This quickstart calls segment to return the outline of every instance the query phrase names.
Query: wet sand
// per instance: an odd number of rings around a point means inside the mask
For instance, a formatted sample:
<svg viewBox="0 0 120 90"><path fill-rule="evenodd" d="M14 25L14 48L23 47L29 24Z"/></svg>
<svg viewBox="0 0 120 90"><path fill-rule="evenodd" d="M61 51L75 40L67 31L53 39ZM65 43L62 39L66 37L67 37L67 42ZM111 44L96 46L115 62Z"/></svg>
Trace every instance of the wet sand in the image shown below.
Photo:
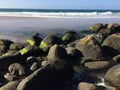
<svg viewBox="0 0 120 90"><path fill-rule="evenodd" d="M0 17L0 38L3 38L12 40L17 42L17 41L19 42L24 40L30 37L35 33L38 32L42 37L46 35L46 34L53 33L58 34L56 33L62 34L66 32L66 31L73 30L77 31L78 33L82 30L84 29L88 29L89 26L96 23L114 23L112 22L119 23L120 25L120 19L118 18L43 18L27 17Z"/></svg>

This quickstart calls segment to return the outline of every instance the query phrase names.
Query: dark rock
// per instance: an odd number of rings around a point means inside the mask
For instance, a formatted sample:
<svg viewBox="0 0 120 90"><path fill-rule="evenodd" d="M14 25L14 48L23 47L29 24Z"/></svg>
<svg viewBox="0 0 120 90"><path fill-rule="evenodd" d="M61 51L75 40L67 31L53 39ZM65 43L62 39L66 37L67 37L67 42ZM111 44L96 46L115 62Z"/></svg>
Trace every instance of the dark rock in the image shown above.
<svg viewBox="0 0 120 90"><path fill-rule="evenodd" d="M4 45L0 45L0 56L4 54L7 50L6 51L6 46Z"/></svg>
<svg viewBox="0 0 120 90"><path fill-rule="evenodd" d="M94 34L93 36L95 40L96 41L101 45L105 39L105 36L103 34L99 33L98 34Z"/></svg>
<svg viewBox="0 0 120 90"><path fill-rule="evenodd" d="M80 38L79 37L77 33L73 31L69 31L67 32L62 36L62 40L63 40L65 44L67 44L76 40Z"/></svg>
<svg viewBox="0 0 120 90"><path fill-rule="evenodd" d="M36 34L31 37L33 38L31 38L26 41L28 45L30 45L35 46L33 45L39 46L41 41L42 41L42 40L39 35L39 33L36 33Z"/></svg>
<svg viewBox="0 0 120 90"><path fill-rule="evenodd" d="M101 48L94 39L93 37L88 35L88 36L85 37L81 39L77 42L76 43L76 48L82 52L83 56L94 60L102 60L103 58L102 49Z"/></svg>
<svg viewBox="0 0 120 90"><path fill-rule="evenodd" d="M85 63L85 65L88 69L92 70L96 70L103 69L107 68L113 65L115 63L113 63L109 61L91 61L93 62L89 62Z"/></svg>
<svg viewBox="0 0 120 90"><path fill-rule="evenodd" d="M108 37L104 40L103 44L102 44L104 51L106 51L107 54L108 52L108 55L112 56L112 57L119 54L120 52L120 33L116 33L118 34L113 34Z"/></svg>
<svg viewBox="0 0 120 90"><path fill-rule="evenodd" d="M24 45L20 43L14 43L12 44L11 44L9 49L12 50L13 50L17 51L22 49L23 47L24 49Z"/></svg>
<svg viewBox="0 0 120 90"><path fill-rule="evenodd" d="M89 27L89 31L92 33L96 33L99 32L100 29L103 28L103 24L99 23L98 23L96 24L95 24Z"/></svg>
<svg viewBox="0 0 120 90"><path fill-rule="evenodd" d="M7 69L9 66L10 65L13 63L19 63L20 61L20 63L24 61L21 59L21 54L18 52L9 52L11 53L7 53L2 56L0 56L0 70L7 70Z"/></svg>
<svg viewBox="0 0 120 90"><path fill-rule="evenodd" d="M120 76L119 78L120 74L120 64L119 64L117 65L116 65L110 68L107 72L104 77L107 84L113 85L114 86L120 88Z"/></svg>
<svg viewBox="0 0 120 90"><path fill-rule="evenodd" d="M44 38L41 42L39 47L44 51L47 52L52 45L57 44L58 44L58 45L63 43L61 39L58 37L54 35L48 35L48 36Z"/></svg>
<svg viewBox="0 0 120 90"><path fill-rule="evenodd" d="M109 36L108 35L112 34L112 33L111 29L105 28L101 29L100 30L98 33L102 34L105 38Z"/></svg>
<svg viewBox="0 0 120 90"><path fill-rule="evenodd" d="M68 70L68 67L67 69L65 64L64 63L65 67L60 67L62 68L56 69L55 69L53 64L52 66L50 65L51 66L48 65L37 70L33 73L21 81L17 88L17 90L58 90L58 88L60 88L63 84L63 82L69 78L70 74Z"/></svg>
<svg viewBox="0 0 120 90"><path fill-rule="evenodd" d="M31 45L27 46L24 48L18 51L22 54L21 55L28 57L31 56L35 56L33 55L37 56L41 54L42 52L39 48L38 46L29 46Z"/></svg>
<svg viewBox="0 0 120 90"><path fill-rule="evenodd" d="M67 47L66 50L68 55L72 57L70 58L78 59L83 56L81 52L75 48L73 47Z"/></svg>
<svg viewBox="0 0 120 90"><path fill-rule="evenodd" d="M67 57L68 56L66 51L65 48L61 47L56 44L55 45L51 47L48 53L47 58L49 61L53 60L53 61L57 59L66 59Z"/></svg>
<svg viewBox="0 0 120 90"><path fill-rule="evenodd" d="M14 82L10 82L0 88L0 90L16 90L17 87L20 81L12 81Z"/></svg>

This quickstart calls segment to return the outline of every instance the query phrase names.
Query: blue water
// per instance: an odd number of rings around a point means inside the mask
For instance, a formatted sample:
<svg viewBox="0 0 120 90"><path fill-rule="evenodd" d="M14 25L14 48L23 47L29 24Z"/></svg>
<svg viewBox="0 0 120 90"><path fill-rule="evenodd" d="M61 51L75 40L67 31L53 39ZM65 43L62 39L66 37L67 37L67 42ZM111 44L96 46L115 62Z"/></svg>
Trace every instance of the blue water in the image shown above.
<svg viewBox="0 0 120 90"><path fill-rule="evenodd" d="M0 16L15 16L30 17L57 17L62 18L60 17L64 18L62 17L68 18L66 17L73 18L77 17L81 18L79 17L84 18L120 18L120 10L82 10L76 9L78 10L64 9L66 10L62 9L0 9Z"/></svg>

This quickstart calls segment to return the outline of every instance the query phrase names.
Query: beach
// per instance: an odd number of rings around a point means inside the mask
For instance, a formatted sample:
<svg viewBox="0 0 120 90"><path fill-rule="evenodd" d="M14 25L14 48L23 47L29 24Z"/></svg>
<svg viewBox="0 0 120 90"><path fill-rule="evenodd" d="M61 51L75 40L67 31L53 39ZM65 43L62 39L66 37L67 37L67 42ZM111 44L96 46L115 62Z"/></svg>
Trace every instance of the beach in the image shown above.
<svg viewBox="0 0 120 90"><path fill-rule="evenodd" d="M13 17L9 16L0 16L0 38L3 38L12 40L18 42L16 41L20 41L22 42L33 35L33 34L38 33L40 33L41 37L43 37L47 35L48 34L63 34L67 31L73 30L79 33L80 33L80 31L88 29L88 27L96 23L104 23L102 24L109 23L119 23L120 25L120 19L118 18L61 18L45 17L19 17L11 16Z"/></svg>

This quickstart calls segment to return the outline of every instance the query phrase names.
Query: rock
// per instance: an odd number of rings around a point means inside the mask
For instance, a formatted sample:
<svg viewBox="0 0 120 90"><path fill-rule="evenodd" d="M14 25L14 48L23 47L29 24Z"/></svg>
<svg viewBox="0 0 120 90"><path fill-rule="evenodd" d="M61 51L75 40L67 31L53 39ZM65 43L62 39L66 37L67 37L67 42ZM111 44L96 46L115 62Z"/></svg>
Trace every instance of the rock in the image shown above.
<svg viewBox="0 0 120 90"><path fill-rule="evenodd" d="M107 83L116 87L120 88L120 76L119 78L120 74L120 64L116 65L110 68L106 73L104 77L104 78L106 82Z"/></svg>
<svg viewBox="0 0 120 90"><path fill-rule="evenodd" d="M112 33L111 29L105 28L101 29L100 30L98 33L103 35L105 38L109 36L108 35L112 34Z"/></svg>
<svg viewBox="0 0 120 90"><path fill-rule="evenodd" d="M114 61L119 62L120 62L120 54L118 55L117 55L114 57L113 58Z"/></svg>
<svg viewBox="0 0 120 90"><path fill-rule="evenodd" d="M10 82L13 81L21 79L19 78L21 77L8 73L7 72L4 76L5 79Z"/></svg>
<svg viewBox="0 0 120 90"><path fill-rule="evenodd" d="M10 65L13 63L20 63L24 61L21 59L21 54L18 52L11 52L9 53L4 54L6 55L0 56L0 70L7 70L7 69L9 66Z"/></svg>
<svg viewBox="0 0 120 90"><path fill-rule="evenodd" d="M18 51L22 54L20 55L28 57L31 56L35 56L33 55L37 56L41 54L41 51L38 46L29 46L31 45L27 46L24 48Z"/></svg>
<svg viewBox="0 0 120 90"><path fill-rule="evenodd" d="M88 69L93 70L105 69L113 65L115 63L113 63L109 61L91 61L93 62L89 62L85 63L85 65Z"/></svg>
<svg viewBox="0 0 120 90"><path fill-rule="evenodd" d="M67 80L69 77L70 79L69 75L70 77L70 73L67 72L69 72L67 68L65 67L61 67L63 68L55 69L53 66L55 65L50 66L52 65L48 65L46 66L41 68L37 70L27 77L21 81L16 90L58 90L58 88L60 88L63 84L63 82ZM66 66L65 63L64 65Z"/></svg>
<svg viewBox="0 0 120 90"><path fill-rule="evenodd" d="M27 58L27 64L34 64L32 63L37 62L37 59L35 57L31 56Z"/></svg>
<svg viewBox="0 0 120 90"><path fill-rule="evenodd" d="M98 23L96 24L95 24L89 27L89 31L92 33L96 33L99 32L100 29L103 28L103 24L99 23Z"/></svg>
<svg viewBox="0 0 120 90"><path fill-rule="evenodd" d="M48 61L52 61L51 60L53 61L57 59L66 59L67 57L68 56L66 51L65 48L61 47L56 44L52 46L49 51L47 57Z"/></svg>
<svg viewBox="0 0 120 90"><path fill-rule="evenodd" d="M94 34L93 36L95 40L96 41L101 45L105 39L105 36L103 34L99 33L98 34Z"/></svg>
<svg viewBox="0 0 120 90"><path fill-rule="evenodd" d="M0 45L0 56L4 54L7 50L5 45Z"/></svg>
<svg viewBox="0 0 120 90"><path fill-rule="evenodd" d="M27 73L26 72L24 68L21 64L17 63L13 63L15 64L11 64L8 69L10 74L19 76L23 76Z"/></svg>
<svg viewBox="0 0 120 90"><path fill-rule="evenodd" d="M42 41L42 40L39 35L39 33L36 33L36 34L32 36L33 37L29 39L25 42L29 45L34 46L34 45L39 46L41 41Z"/></svg>
<svg viewBox="0 0 120 90"><path fill-rule="evenodd" d="M75 45L78 50L80 50L84 57L85 57L95 60L102 60L103 59L103 55L101 47L99 46L92 36L89 35L85 37L81 39L80 38L78 42L76 42L76 45Z"/></svg>
<svg viewBox="0 0 120 90"><path fill-rule="evenodd" d="M23 48L24 48L24 45L20 43L14 43L12 44L11 44L9 49L12 50L18 51Z"/></svg>
<svg viewBox="0 0 120 90"><path fill-rule="evenodd" d="M111 23L106 26L108 27L106 28L111 29L113 35L114 32L115 33L120 33L120 25L117 23Z"/></svg>
<svg viewBox="0 0 120 90"><path fill-rule="evenodd" d="M83 56L81 52L75 48L73 47L67 47L66 50L68 55L72 57L70 58L78 59Z"/></svg>
<svg viewBox="0 0 120 90"><path fill-rule="evenodd" d="M101 86L97 86L97 85L90 83L82 82L80 83L79 84L77 90L105 90L105 88Z"/></svg>
<svg viewBox="0 0 120 90"><path fill-rule="evenodd" d="M108 55L112 56L112 57L120 53L120 33L116 33L118 34L113 34L108 37L104 40L104 41L102 45L105 52L106 51L107 54L108 52Z"/></svg>
<svg viewBox="0 0 120 90"><path fill-rule="evenodd" d="M73 31L69 31L67 32L62 36L62 40L63 40L65 44L67 44L76 40L80 38L79 37L77 33Z"/></svg>
<svg viewBox="0 0 120 90"><path fill-rule="evenodd" d="M41 42L39 47L44 51L47 52L52 45L57 44L58 44L58 45L63 43L61 39L58 37L54 35L48 35L48 36L44 38Z"/></svg>
<svg viewBox="0 0 120 90"><path fill-rule="evenodd" d="M30 68L30 70L34 71L38 69L38 63L36 62L34 62Z"/></svg>
<svg viewBox="0 0 120 90"><path fill-rule="evenodd" d="M12 81L14 82L10 82L0 88L0 90L16 90L17 87L20 81Z"/></svg>

